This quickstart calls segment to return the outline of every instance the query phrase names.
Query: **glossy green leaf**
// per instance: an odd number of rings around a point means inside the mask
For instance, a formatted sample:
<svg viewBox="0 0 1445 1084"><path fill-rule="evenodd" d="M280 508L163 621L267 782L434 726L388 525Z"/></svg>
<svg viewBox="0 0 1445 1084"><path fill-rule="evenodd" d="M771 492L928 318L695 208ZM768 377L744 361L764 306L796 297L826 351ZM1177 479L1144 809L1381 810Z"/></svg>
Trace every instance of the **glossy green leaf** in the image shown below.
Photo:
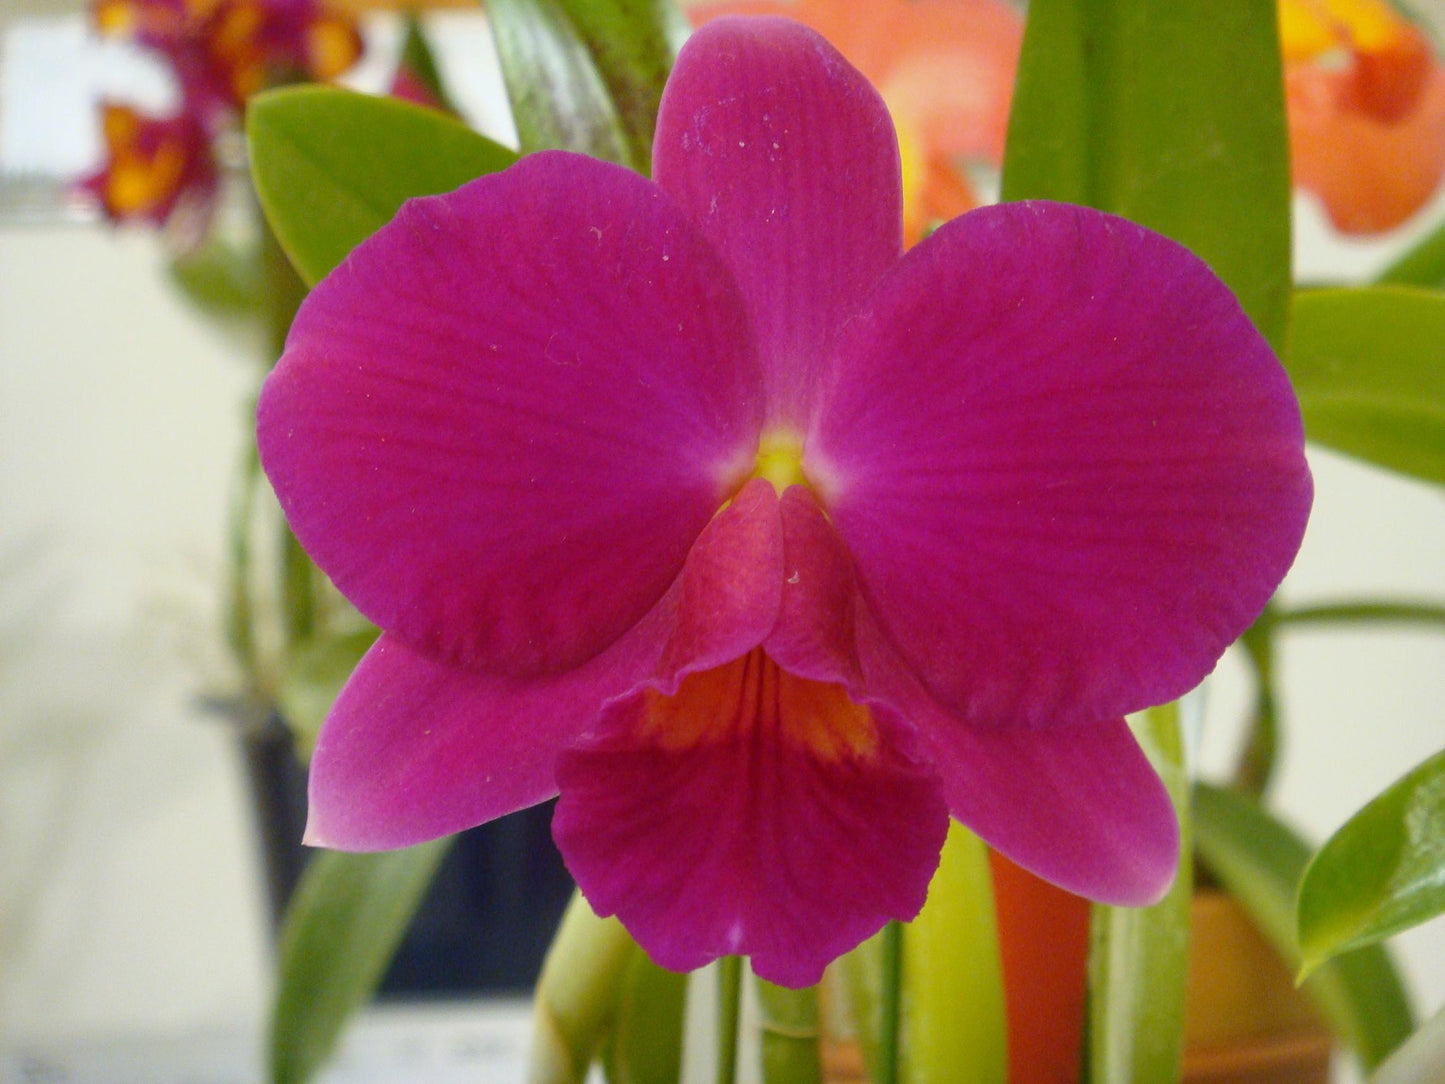
<svg viewBox="0 0 1445 1084"><path fill-rule="evenodd" d="M1149 710L1133 720L1135 733L1170 792L1181 826L1180 861L1173 886L1163 900L1151 907L1129 908L1096 905L1093 909L1090 956L1089 1041L1090 1081L1094 1084L1168 1084L1179 1079L1182 1050L1192 872L1190 790L1185 766L1181 704L1175 703Z"/></svg>
<svg viewBox="0 0 1445 1084"><path fill-rule="evenodd" d="M1194 796L1196 851L1221 884L1246 910L1262 932L1291 967L1299 967L1300 957L1296 935L1296 890L1309 857L1309 848L1298 836L1242 793L1197 783ZM1348 952L1318 968L1304 984L1337 1037L1350 1046L1367 1070L1375 1067L1407 1038L1414 1024L1406 993L1386 951L1377 945Z"/></svg>
<svg viewBox="0 0 1445 1084"><path fill-rule="evenodd" d="M347 1019L371 997L452 840L448 837L408 849L374 854L319 852L308 866L289 907L282 932L278 986L273 1008L270 1038L271 1078L274 1084L299 1084L310 1079L335 1049Z"/></svg>
<svg viewBox="0 0 1445 1084"><path fill-rule="evenodd" d="M627 129L587 43L561 0L484 0L523 153L547 149L566 149L637 169L646 164L636 154Z"/></svg>
<svg viewBox="0 0 1445 1084"><path fill-rule="evenodd" d="M662 90L678 50L688 31L688 23L673 0L559 0L588 49L609 92L627 136L636 168L648 172L657 112Z"/></svg>
<svg viewBox="0 0 1445 1084"><path fill-rule="evenodd" d="M1300 887L1298 910L1299 935L1305 974L1342 951L1372 943L1445 913L1445 754L1443 750L1397 781L1347 821L1311 860Z"/></svg>
<svg viewBox="0 0 1445 1084"><path fill-rule="evenodd" d="M525 1081L529 1084L582 1084L614 1021L624 978L637 946L616 918L599 918L579 891L572 898L546 956L533 999L533 1034Z"/></svg>
<svg viewBox="0 0 1445 1084"><path fill-rule="evenodd" d="M266 215L288 256L310 285L334 268L355 246L392 218L406 199L453 190L480 175L505 168L515 160L515 154L438 111L387 98L364 95L327 87L308 86L275 90L251 99L247 112L247 131L252 175Z"/></svg>
<svg viewBox="0 0 1445 1084"><path fill-rule="evenodd" d="M366 628L352 633L311 640L292 648L285 659L277 693L278 705L304 753L313 746L321 725L345 682L378 637L378 629Z"/></svg>
<svg viewBox="0 0 1445 1084"><path fill-rule="evenodd" d="M1308 438L1384 467L1435 483L1445 482L1445 295L1400 287L1303 291L1295 297L1293 323L1285 362L1301 404Z"/></svg>
<svg viewBox="0 0 1445 1084"><path fill-rule="evenodd" d="M657 967L639 946L634 945L620 980L613 1022L602 1052L602 1062L607 1084L676 1084L681 1078L688 975Z"/></svg>
<svg viewBox="0 0 1445 1084"><path fill-rule="evenodd" d="M1237 294L1246 312L1279 351L1289 315L1290 264L1288 147L1274 0L1031 0L1013 104L1002 180L1004 199L1045 198L1080 203L1122 215L1180 241L1203 258Z"/></svg>
<svg viewBox="0 0 1445 1084"><path fill-rule="evenodd" d="M818 993L816 987L787 989L756 978L755 989L759 1018L759 1036L762 1084L821 1084L822 1074L819 1041Z"/></svg>

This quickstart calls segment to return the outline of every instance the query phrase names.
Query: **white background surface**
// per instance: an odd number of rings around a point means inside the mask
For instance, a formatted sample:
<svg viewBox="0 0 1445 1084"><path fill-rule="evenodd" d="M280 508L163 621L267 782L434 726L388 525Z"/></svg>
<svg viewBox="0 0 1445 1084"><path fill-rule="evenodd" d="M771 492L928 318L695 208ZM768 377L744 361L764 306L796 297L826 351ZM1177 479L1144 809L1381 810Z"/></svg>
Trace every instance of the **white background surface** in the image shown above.
<svg viewBox="0 0 1445 1084"><path fill-rule="evenodd" d="M93 228L0 226L0 1045L122 1034L175 1034L256 1026L268 985L260 893L236 759L225 731L196 707L196 697L224 681L215 603L227 486L247 432L246 403L252 346L203 323L170 292L153 236ZM1278 806L1313 838L1321 839L1378 790L1445 742L1445 637L1431 632L1309 632L1292 634L1282 654L1287 732ZM1445 601L1445 504L1439 492L1318 452L1316 511L1301 559L1284 592L1294 602L1362 594L1422 594ZM1445 1005L1445 924L1438 921L1398 940L1421 1009ZM1241 666L1227 658L1213 692L1202 761L1216 770L1232 757L1233 723L1245 699ZM1304 273L1364 272L1391 247L1344 245L1330 239L1307 207L1299 263Z"/></svg>

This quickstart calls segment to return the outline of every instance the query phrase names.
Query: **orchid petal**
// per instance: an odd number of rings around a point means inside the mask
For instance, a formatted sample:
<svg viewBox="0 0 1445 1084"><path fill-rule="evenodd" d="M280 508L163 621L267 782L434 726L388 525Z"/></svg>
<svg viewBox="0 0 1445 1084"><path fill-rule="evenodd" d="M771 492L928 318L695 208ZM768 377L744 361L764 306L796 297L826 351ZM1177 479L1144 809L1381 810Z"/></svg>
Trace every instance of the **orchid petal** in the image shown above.
<svg viewBox="0 0 1445 1084"><path fill-rule="evenodd" d="M1188 250L1122 219L1061 204L1025 203L981 209L952 222L909 253L845 330L802 464L855 561L863 596L889 638L933 696L962 721L985 725L1093 722L1174 699L1198 683L1262 608L1287 570L1301 539L1312 496L1298 407L1280 366L1226 288Z"/></svg>
<svg viewBox="0 0 1445 1084"><path fill-rule="evenodd" d="M781 19L733 17L713 21L696 32L683 49L662 97L654 153L654 178L679 202L720 252L742 288L764 368L770 422L801 428L806 422L815 382L834 334L901 251L901 185L896 141L886 108L874 88L815 32Z"/></svg>
<svg viewBox="0 0 1445 1084"><path fill-rule="evenodd" d="M1063 888L1101 902L1128 905L1152 904L1168 890L1178 862L1179 829L1169 795L1123 720L1032 727L974 725L956 717L928 695L864 608L859 610L858 647L875 711L907 718L920 741L920 750L940 778L950 814L1022 867Z"/></svg>
<svg viewBox="0 0 1445 1084"><path fill-rule="evenodd" d="M395 636L384 633L353 673L322 728L311 761L306 843L346 850L369 851L406 846L468 828L555 796L553 766L557 753L597 720L603 702L629 691L655 665L670 624L662 606L612 648L583 667L560 676L525 682L508 681L440 664L416 653Z"/></svg>
<svg viewBox="0 0 1445 1084"><path fill-rule="evenodd" d="M1167 792L1122 718L1099 723L1033 728L918 724L932 751L932 765L941 777L951 814L1017 863L1058 886L1100 902L1130 906L1153 904L1167 892L1178 866L1179 827Z"/></svg>
<svg viewBox="0 0 1445 1084"><path fill-rule="evenodd" d="M258 423L261 456L292 526L305 547L363 613L429 658L515 678L566 670L606 649L656 603L680 570L688 549L754 457L760 422L760 378L746 334L741 298L707 242L662 193L635 173L558 151L534 156L446 195L413 201L314 290L295 321L284 357L263 388Z"/></svg>
<svg viewBox="0 0 1445 1084"><path fill-rule="evenodd" d="M748 954L756 974L790 987L815 983L826 964L894 918L911 919L920 909L946 833L947 817L933 776L899 754L867 710L850 702L841 687L792 677L756 650L734 663L687 677L672 697L649 691L611 707L599 735L562 755L557 766L561 795L553 820L554 835L579 886L599 915L616 914L660 966L687 971L725 954Z"/></svg>
<svg viewBox="0 0 1445 1084"><path fill-rule="evenodd" d="M799 485L786 489L780 502L783 543L784 576L778 621L763 645L770 658L794 675L819 681L836 682L856 691L860 683L861 673L855 641L855 613L857 589L850 558L841 540L809 491Z"/></svg>
<svg viewBox="0 0 1445 1084"><path fill-rule="evenodd" d="M1445 69L1434 63L1412 109L1395 121L1384 120L1344 100L1340 73L1313 65L1288 72L1286 80L1291 142L1291 162L1296 184L1318 196L1333 226L1345 234L1380 233L1400 225L1426 205L1438 189L1445 171Z"/></svg>
<svg viewBox="0 0 1445 1084"><path fill-rule="evenodd" d="M717 515L692 548L679 581L673 629L657 674L658 684L671 693L683 675L727 663L759 645L776 622L782 588L783 538L776 494L770 483L755 478Z"/></svg>

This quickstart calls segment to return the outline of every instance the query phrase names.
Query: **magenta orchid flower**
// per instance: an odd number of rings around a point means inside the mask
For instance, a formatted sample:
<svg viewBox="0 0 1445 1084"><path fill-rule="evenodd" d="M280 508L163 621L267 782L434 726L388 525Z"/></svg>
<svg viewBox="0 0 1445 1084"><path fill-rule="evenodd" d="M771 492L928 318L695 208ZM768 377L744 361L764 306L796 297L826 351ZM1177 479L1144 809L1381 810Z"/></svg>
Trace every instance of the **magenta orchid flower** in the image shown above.
<svg viewBox="0 0 1445 1084"><path fill-rule="evenodd" d="M572 153L542 153L444 196L415 200L316 288L302 309L258 409L261 457L299 539L383 635L349 681L318 737L311 773L310 843L355 851L399 847L468 827L559 794L553 833L584 894L600 915L616 914L661 966L688 970L722 954L748 954L763 978L798 986L890 919L919 911L951 814L1023 865L1070 890L1112 903L1147 904L1170 884L1179 849L1173 809L1123 717L1191 690L1268 600L1296 553L1312 498L1298 409L1282 369L1226 288L1184 248L1121 219L1067 205L1022 202L968 213L902 256L899 150L881 97L817 34L781 19L719 19L683 48L661 103L652 180Z"/></svg>

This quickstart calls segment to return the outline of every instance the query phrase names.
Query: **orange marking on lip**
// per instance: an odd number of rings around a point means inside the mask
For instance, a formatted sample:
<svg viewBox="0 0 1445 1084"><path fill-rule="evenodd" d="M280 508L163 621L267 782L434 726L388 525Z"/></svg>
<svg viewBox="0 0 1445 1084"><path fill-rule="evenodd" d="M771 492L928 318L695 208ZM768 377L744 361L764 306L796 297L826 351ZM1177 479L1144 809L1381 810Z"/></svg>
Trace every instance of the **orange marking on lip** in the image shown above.
<svg viewBox="0 0 1445 1084"><path fill-rule="evenodd" d="M669 751L683 751L703 743L739 738L748 739L762 731L774 734L826 761L872 758L878 750L879 736L870 710L850 700L843 686L800 678L781 669L760 647L726 665L686 676L672 697L650 689L645 693L643 733L648 740Z"/></svg>

